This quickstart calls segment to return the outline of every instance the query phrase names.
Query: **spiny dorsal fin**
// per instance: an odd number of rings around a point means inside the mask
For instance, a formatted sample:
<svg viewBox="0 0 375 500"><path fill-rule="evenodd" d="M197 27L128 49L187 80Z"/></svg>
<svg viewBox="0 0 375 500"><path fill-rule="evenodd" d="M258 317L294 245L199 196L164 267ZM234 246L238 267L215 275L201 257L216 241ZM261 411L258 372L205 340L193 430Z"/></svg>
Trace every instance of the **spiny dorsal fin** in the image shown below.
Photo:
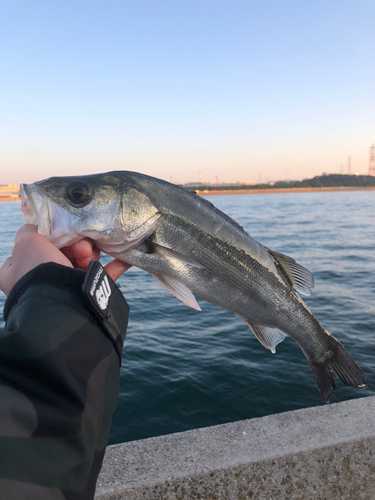
<svg viewBox="0 0 375 500"><path fill-rule="evenodd" d="M299 293L310 296L311 294L311 290L314 286L314 279L311 273L304 267L297 263L294 259L290 257L271 250L266 247L263 247L273 258L279 270L290 285Z"/></svg>

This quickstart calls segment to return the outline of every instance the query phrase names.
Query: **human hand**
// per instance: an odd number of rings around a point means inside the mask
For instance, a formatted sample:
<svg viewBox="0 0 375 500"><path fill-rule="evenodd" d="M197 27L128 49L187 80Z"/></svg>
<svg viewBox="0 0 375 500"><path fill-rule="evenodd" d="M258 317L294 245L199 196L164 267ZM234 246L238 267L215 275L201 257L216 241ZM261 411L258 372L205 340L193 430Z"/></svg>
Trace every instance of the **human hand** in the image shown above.
<svg viewBox="0 0 375 500"><path fill-rule="evenodd" d="M99 260L100 256L100 251L93 246L93 241L86 238L77 242L70 246L62 248L61 251L69 260L74 267L86 271L91 260ZM114 259L103 267L114 282L115 281L132 266L118 259Z"/></svg>
<svg viewBox="0 0 375 500"><path fill-rule="evenodd" d="M28 224L18 229L16 235L12 255L0 267L0 287L7 296L18 280L33 268L42 263L53 262L70 267L86 270L88 265L91 260L98 260L100 256L99 250L95 248L90 240L86 239L75 243L71 246L60 250L55 247L46 237L38 234L36 226ZM114 281L122 274L132 266L116 259L105 266L105 270Z"/></svg>

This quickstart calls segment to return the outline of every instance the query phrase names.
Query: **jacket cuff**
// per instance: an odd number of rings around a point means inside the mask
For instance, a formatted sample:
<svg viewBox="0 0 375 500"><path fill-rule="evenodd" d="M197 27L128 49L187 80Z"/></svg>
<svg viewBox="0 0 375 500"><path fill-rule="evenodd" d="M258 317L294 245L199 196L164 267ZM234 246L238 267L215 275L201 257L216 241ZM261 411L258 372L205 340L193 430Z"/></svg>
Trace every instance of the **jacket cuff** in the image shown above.
<svg viewBox="0 0 375 500"><path fill-rule="evenodd" d="M26 290L32 286L39 285L49 285L69 291L81 295L81 289L85 276L85 271L75 269L59 264L52 262L39 265L20 278L11 290L5 304L3 312L5 323L12 309L17 303Z"/></svg>
<svg viewBox="0 0 375 500"><path fill-rule="evenodd" d="M128 321L129 307L122 293L98 261L91 261L86 272L51 262L39 265L23 276L12 289L5 304L4 311L4 319L6 323L13 308L28 289L37 285L45 285L66 290L82 297L92 316L94 316L114 346L121 366L121 357Z"/></svg>
<svg viewBox="0 0 375 500"><path fill-rule="evenodd" d="M123 295L115 283L109 276L99 261L91 261L88 266L82 288L82 293L87 306L100 322L107 335L112 342L118 355L120 367L121 365L121 357L128 319L129 309L128 305Z"/></svg>

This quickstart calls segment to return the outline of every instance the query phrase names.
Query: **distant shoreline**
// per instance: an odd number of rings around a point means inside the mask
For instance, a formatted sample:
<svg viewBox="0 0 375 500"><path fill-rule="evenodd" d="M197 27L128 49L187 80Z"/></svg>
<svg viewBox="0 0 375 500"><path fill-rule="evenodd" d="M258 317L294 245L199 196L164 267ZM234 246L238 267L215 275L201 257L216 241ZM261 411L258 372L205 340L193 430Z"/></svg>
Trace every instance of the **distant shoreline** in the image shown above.
<svg viewBox="0 0 375 500"><path fill-rule="evenodd" d="M0 202L13 201L20 201L21 199L21 197L19 196L0 196Z"/></svg>
<svg viewBox="0 0 375 500"><path fill-rule="evenodd" d="M209 196L232 195L255 194L269 194L292 193L303 193L324 192L347 191L375 191L375 187L373 186L366 187L352 186L341 186L339 187L322 187L300 188L280 188L236 190L205 190L201 191L197 190L196 193L201 196ZM20 201L21 197L9 196L0 196L0 201Z"/></svg>
<svg viewBox="0 0 375 500"><path fill-rule="evenodd" d="M338 187L322 187L300 188L279 188L238 190L214 190L196 191L196 194L203 196L233 195L250 194L269 194L292 193L305 193L322 192L345 191L371 191L375 190L375 187L371 186L369 187L347 186L342 186Z"/></svg>

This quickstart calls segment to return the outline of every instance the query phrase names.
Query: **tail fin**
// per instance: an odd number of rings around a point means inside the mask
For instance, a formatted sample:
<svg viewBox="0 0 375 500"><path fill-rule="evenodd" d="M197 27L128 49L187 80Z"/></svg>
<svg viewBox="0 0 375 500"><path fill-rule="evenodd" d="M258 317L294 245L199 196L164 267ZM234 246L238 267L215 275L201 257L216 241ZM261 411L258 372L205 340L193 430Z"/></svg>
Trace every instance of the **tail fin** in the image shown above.
<svg viewBox="0 0 375 500"><path fill-rule="evenodd" d="M332 343L331 347L332 351L332 356L322 363L317 363L312 360L308 360L321 395L325 402L329 402L331 397L335 391L335 384L331 371L347 386L358 389L362 389L367 387L364 375L360 369L354 361L349 355L344 347L332 336L330 336Z"/></svg>

